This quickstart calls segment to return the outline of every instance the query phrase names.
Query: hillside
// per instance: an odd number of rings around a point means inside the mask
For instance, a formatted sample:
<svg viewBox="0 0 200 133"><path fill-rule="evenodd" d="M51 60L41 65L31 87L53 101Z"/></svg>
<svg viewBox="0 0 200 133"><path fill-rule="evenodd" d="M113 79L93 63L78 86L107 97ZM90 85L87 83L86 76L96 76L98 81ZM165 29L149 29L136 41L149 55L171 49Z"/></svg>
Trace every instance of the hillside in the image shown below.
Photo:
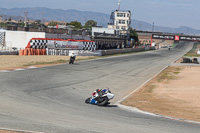
<svg viewBox="0 0 200 133"><path fill-rule="evenodd" d="M99 26L107 27L107 23L109 22L110 16L109 14L100 13L96 12L84 11L70 10L54 9L38 7L34 7L36 8L11 8L13 9L0 8L0 14L3 18L3 20L11 17L12 19L19 20L23 20L24 18L24 12L28 12L28 17L30 20L34 20L38 19L41 20L42 18L46 21L50 21L55 20L71 22L72 21L76 21L76 20L80 22L84 25L84 23L88 20L93 20L97 22ZM200 34L200 30L196 30L189 27L183 26L182 26L178 28L174 28L158 26L155 25L154 27L154 31L164 32L175 33L194 34ZM152 31L153 25L146 22L141 21L133 19L132 22L131 27L138 30L151 31Z"/></svg>

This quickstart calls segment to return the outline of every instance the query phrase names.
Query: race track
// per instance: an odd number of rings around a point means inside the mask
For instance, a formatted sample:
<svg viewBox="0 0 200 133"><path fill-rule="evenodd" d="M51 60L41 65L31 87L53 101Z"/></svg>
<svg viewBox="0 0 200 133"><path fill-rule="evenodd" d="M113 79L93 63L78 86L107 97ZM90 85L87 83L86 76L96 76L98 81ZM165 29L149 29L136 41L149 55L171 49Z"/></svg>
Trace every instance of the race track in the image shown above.
<svg viewBox="0 0 200 133"><path fill-rule="evenodd" d="M200 125L156 117L126 110L118 107L115 103L137 88L172 62L180 57L185 53L190 50L192 46L191 43L182 42L180 45L170 51L163 49L140 53L107 58L95 60L77 62L73 65L66 64L26 70L24 71L14 71L12 72L0 73L0 128L6 128L33 131L49 133L133 133L199 133L200 129ZM116 97L111 101L111 105L107 107L100 107L84 103L85 99L90 96L95 89L109 87Z"/></svg>

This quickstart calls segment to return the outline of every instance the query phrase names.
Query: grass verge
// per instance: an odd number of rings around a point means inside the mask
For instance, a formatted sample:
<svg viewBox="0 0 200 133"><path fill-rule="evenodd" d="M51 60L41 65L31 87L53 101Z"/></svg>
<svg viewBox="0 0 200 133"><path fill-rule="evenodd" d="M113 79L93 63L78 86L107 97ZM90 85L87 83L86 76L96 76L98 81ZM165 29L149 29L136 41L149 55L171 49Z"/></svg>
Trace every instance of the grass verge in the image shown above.
<svg viewBox="0 0 200 133"><path fill-rule="evenodd" d="M29 66L40 65L44 65L55 64L66 63L66 60L59 59L61 60L47 62L33 62L26 64L22 65L25 66Z"/></svg>
<svg viewBox="0 0 200 133"><path fill-rule="evenodd" d="M184 56L189 57L200 57L200 55L197 54L196 51L199 47L200 43L198 42L199 43L194 43L193 47L189 52L184 55Z"/></svg>

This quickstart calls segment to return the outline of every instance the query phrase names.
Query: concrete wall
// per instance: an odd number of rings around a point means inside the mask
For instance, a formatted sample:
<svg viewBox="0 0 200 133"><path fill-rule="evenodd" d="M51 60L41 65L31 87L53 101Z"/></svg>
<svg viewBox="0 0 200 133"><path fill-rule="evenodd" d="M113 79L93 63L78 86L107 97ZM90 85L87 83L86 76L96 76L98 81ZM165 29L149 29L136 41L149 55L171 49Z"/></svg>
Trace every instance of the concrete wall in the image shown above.
<svg viewBox="0 0 200 133"><path fill-rule="evenodd" d="M74 53L79 56L102 56L109 55L120 54L125 53L136 52L150 50L155 50L155 47L145 47L143 48L129 48L121 49L105 50L90 51L84 50L73 50ZM47 55L59 55L68 56L69 54L69 50L63 49L47 49Z"/></svg>
<svg viewBox="0 0 200 133"><path fill-rule="evenodd" d="M43 32L32 32L16 31L6 31L5 39L5 43L6 47L15 47L19 49L22 48L24 49L27 45L31 38L45 38L45 33Z"/></svg>
<svg viewBox="0 0 200 133"><path fill-rule="evenodd" d="M18 51L9 51L5 50L7 51L1 51L0 49L0 55L18 55Z"/></svg>
<svg viewBox="0 0 200 133"><path fill-rule="evenodd" d="M102 50L102 56L106 55L121 54L125 53L136 52L150 50L155 50L155 47L145 47L143 48L130 48L122 49L108 50Z"/></svg>

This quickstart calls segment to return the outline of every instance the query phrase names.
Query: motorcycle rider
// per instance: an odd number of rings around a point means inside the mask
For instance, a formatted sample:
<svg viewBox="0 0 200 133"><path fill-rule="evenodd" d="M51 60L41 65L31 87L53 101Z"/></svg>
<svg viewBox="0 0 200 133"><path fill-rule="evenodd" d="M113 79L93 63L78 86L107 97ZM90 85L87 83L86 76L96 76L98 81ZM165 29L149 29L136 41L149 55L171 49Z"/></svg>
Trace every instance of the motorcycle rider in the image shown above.
<svg viewBox="0 0 200 133"><path fill-rule="evenodd" d="M73 52L70 57L70 63L68 64L73 64L72 60L76 61L75 60L76 56L74 53L75 52Z"/></svg>
<svg viewBox="0 0 200 133"><path fill-rule="evenodd" d="M98 94L100 98L104 93L104 90L103 92L104 89L97 89L96 91ZM107 90L109 90L109 88L104 88Z"/></svg>
<svg viewBox="0 0 200 133"><path fill-rule="evenodd" d="M172 46L168 45L168 49L170 52L170 47Z"/></svg>
<svg viewBox="0 0 200 133"><path fill-rule="evenodd" d="M113 95L110 90L108 89L110 88L106 88L104 89L97 89L93 92L91 97L87 98L85 101L85 103L95 104L99 106L105 106L111 103L109 102L108 101L114 97L114 93Z"/></svg>

